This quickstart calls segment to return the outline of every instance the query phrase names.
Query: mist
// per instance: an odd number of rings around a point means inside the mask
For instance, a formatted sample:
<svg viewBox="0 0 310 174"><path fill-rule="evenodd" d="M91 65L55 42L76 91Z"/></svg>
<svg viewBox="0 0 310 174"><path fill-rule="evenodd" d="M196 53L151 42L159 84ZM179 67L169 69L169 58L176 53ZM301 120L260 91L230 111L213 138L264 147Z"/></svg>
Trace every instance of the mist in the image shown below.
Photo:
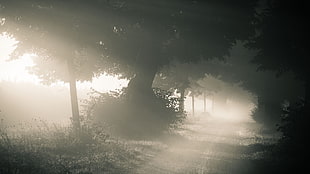
<svg viewBox="0 0 310 174"><path fill-rule="evenodd" d="M304 2L288 2L277 0L240 0L236 1L186 0L155 1L139 0L68 0L64 1L36 0L1 0L0 5L0 174L35 173L58 174L68 173L77 174L93 174L106 173L110 174L219 173L245 174L266 173L306 173L307 164L308 138L306 134L309 121L309 70L308 66L306 13L308 4Z"/></svg>

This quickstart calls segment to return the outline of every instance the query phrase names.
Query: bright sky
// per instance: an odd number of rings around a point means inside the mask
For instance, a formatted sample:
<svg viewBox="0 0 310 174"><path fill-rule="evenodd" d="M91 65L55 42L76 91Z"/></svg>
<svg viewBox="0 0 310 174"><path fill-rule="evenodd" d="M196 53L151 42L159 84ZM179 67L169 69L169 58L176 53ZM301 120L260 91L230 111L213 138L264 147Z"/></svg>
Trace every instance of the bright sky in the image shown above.
<svg viewBox="0 0 310 174"><path fill-rule="evenodd" d="M32 58L33 54L26 54L16 60L9 60L9 56L12 52L17 47L18 43L14 38L10 38L7 34L3 33L0 36L0 81L7 81L19 83L20 82L28 82L40 85L40 81L37 76L28 73L27 67L34 65ZM91 87L102 92L106 92L112 90L119 89L127 85L128 81L124 79L119 79L116 77L107 75L103 75L97 78L94 78L92 82L84 82L82 83L78 82L78 88L81 89L89 90ZM64 83L58 83L53 85L57 85L64 86Z"/></svg>

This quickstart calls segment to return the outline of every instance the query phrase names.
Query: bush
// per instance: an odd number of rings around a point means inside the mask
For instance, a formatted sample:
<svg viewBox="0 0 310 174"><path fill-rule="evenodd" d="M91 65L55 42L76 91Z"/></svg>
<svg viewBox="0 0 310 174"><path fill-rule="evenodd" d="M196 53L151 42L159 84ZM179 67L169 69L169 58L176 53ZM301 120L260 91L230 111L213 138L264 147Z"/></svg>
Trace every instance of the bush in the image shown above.
<svg viewBox="0 0 310 174"><path fill-rule="evenodd" d="M94 90L91 100L86 102L88 106L85 112L88 117L91 117L96 123L100 122L103 124L110 125L110 131L114 134L120 136L134 138L140 138L144 139L161 135L164 131L168 131L180 124L185 117L185 114L179 110L179 99L173 96L171 92L155 88L153 90L155 95L154 99L148 101L144 101L144 103L139 103L129 100L126 94L126 90L109 93L99 93Z"/></svg>
<svg viewBox="0 0 310 174"><path fill-rule="evenodd" d="M302 99L301 101L283 108L282 120L278 127L278 131L282 133L282 135L278 143L275 147L273 151L273 155L275 163L278 164L278 169L282 171L282 173L294 173L298 171L306 171L305 169L307 166L308 156L306 155L308 151L309 145L308 137L308 133L309 127L308 129L309 120L308 116L305 111L310 108L305 108L305 103Z"/></svg>
<svg viewBox="0 0 310 174"><path fill-rule="evenodd" d="M280 122L281 118L281 110L280 106L274 105L264 104L260 104L252 111L251 115L253 119L254 120L258 123L262 124L266 128L272 131L276 131L277 127L275 126Z"/></svg>

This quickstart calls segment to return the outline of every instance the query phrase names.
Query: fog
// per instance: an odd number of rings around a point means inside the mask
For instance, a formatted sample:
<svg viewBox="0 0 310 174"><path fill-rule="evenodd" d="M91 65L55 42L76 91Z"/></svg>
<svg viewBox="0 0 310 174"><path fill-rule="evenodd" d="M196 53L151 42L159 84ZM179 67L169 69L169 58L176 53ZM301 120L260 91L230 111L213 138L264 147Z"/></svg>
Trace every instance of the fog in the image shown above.
<svg viewBox="0 0 310 174"><path fill-rule="evenodd" d="M239 87L233 86L230 84L224 84L222 87L222 91L206 96L206 106L204 106L204 95L202 94L195 96L194 102L194 106L195 112L193 116L192 103L192 98L190 94L186 96L185 104L185 108L186 112L190 114L191 116L196 117L194 116L201 117L211 117L219 119L219 120L228 121L250 122L254 120L251 117L251 113L254 109L256 105L254 104L257 102L255 96L247 91L246 91ZM227 93L234 94L227 98ZM220 96L224 94L224 98ZM222 101L224 102L217 102Z"/></svg>
<svg viewBox="0 0 310 174"><path fill-rule="evenodd" d="M1 48L0 53L0 94L1 98L0 103L1 117L10 123L19 122L28 122L34 119L41 119L50 122L59 123L67 125L70 123L71 112L69 84L62 82L56 82L49 85L45 85L39 82L41 81L37 75L30 73L29 69L35 65L33 59L37 55L26 54L15 60L10 60L9 56L16 48L17 41L5 34L1 34L0 37ZM83 108L83 101L88 99L92 89L101 92L105 92L114 91L126 86L129 80L124 79L119 79L118 77L104 74L98 77L93 78L92 82L78 82L77 86L79 95L78 98L80 107Z"/></svg>
<svg viewBox="0 0 310 174"><path fill-rule="evenodd" d="M0 81L1 87L0 86L1 106L1 116L7 121L11 123L27 121L28 122L35 118L44 120L48 122L61 123L66 125L70 123L71 112L70 99L70 93L69 89L68 84L62 83L54 84L50 86L31 83L32 82L23 82L5 81ZM126 80L118 80L117 77L106 76L96 79L95 79L93 83L82 83L78 84L78 90L79 96L78 96L80 108L83 109L84 104L83 101L88 99L92 88L101 92L107 92L111 91L116 90L126 85ZM110 83L109 87L99 88L99 83Z"/></svg>
<svg viewBox="0 0 310 174"><path fill-rule="evenodd" d="M68 0L64 1L50 0L0 0L0 174L70 174L154 174L175 174L202 173L215 174L296 173L307 168L307 154L309 145L306 134L309 122L310 85L307 47L307 3L275 0L239 0L234 2L227 0L216 1L210 0Z"/></svg>

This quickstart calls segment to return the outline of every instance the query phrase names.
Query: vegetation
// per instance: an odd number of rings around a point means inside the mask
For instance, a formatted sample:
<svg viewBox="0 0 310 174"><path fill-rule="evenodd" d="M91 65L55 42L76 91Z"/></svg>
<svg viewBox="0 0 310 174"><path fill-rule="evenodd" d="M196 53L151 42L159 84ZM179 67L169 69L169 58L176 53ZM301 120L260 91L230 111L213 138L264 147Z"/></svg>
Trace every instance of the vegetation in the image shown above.
<svg viewBox="0 0 310 174"><path fill-rule="evenodd" d="M291 3L288 1L283 1L277 0L273 1L269 1L266 1L265 8L262 9L259 14L255 26L258 30L258 34L250 39L247 46L250 48L255 48L259 50L257 54L252 61L257 64L260 70L271 70L276 72L278 76L283 75L284 72L290 71L294 73L295 77L302 81L305 93L302 97L303 100L296 103L289 101L289 105L284 107L284 111L282 117L282 121L279 127L279 130L283 135L275 149L275 154L276 160L279 164L278 169L283 171L283 173L294 173L298 171L306 172L306 165L307 158L304 154L308 151L306 147L309 145L306 140L308 139L307 130L307 123L309 123L309 84L309 70L307 62L308 55L306 47L308 40L307 36L306 17L306 11L307 1L299 1L295 3Z"/></svg>
<svg viewBox="0 0 310 174"><path fill-rule="evenodd" d="M278 169L287 170L291 172L296 171L306 171L306 169L308 158L305 154L308 151L309 143L307 140L308 135L306 133L308 129L307 122L305 122L308 116L306 113L305 103L304 99L300 101L292 104L283 108L282 121L278 126L278 130L282 133L282 135L278 143L273 152L276 158L275 160L279 165L283 165L287 166Z"/></svg>
<svg viewBox="0 0 310 174"><path fill-rule="evenodd" d="M140 161L138 157L139 152L129 148L126 144L112 138L98 127L90 127L89 125L83 124L79 140L75 136L72 127L59 127L55 125L51 126L47 126L44 122L42 122L34 128L28 125L21 127L20 132L16 132L17 127L12 128L1 125L0 134L0 173L7 174L16 174L20 173L35 174L41 173L48 174L68 174L72 173L77 174L106 173L129 173ZM9 131L14 129L14 132Z"/></svg>
<svg viewBox="0 0 310 174"><path fill-rule="evenodd" d="M19 43L11 56L12 59L30 52L36 54L35 65L30 71L47 84L57 81L63 81L70 84L72 112L72 126L65 128L40 125L37 130L27 129L16 133L17 127L11 128L4 125L0 126L0 173L130 173L139 161L138 153L113 137L117 136L141 139L159 137L182 124L185 118L184 105L185 90L191 86L193 95L207 89L214 92L222 90L216 84L210 85L198 80L209 73L224 81L239 84L257 96L257 108L252 114L255 121L271 126L280 121L278 129L282 136L274 148L266 149L271 155L264 158L268 163L275 162L270 170L269 165L263 164L265 170L287 172L292 172L306 168L308 140L307 134L310 111L310 86L307 45L308 41L307 11L308 5L305 1L292 2L277 0L237 0L233 2L226 0L216 1L190 0L159 0L148 3L142 0L68 0L64 1L38 0L3 0L0 4L0 31L16 39ZM103 73L116 74L129 80L128 87L118 92L104 93L93 91L90 100L85 101L86 108L80 116L76 86L76 80L89 81ZM255 50L252 55L237 48L235 54L231 50L239 44L245 49ZM267 77L275 74L282 77L291 72L293 76L278 80ZM221 93L219 103L226 104L228 94ZM259 75L254 69L276 72ZM180 98L174 96L175 88L181 94ZM216 58L223 60L227 62L207 61ZM250 60L254 63L251 67L244 63ZM302 101L293 104L300 96ZM247 59L241 61L233 56ZM292 82L297 85L287 85Z"/></svg>
<svg viewBox="0 0 310 174"><path fill-rule="evenodd" d="M105 93L98 93L97 91L93 91L92 99L86 101L87 105L86 112L89 118L93 119L95 123L99 122L106 125L109 125L110 131L119 136L143 139L147 139L157 137L168 131L172 128L176 128L181 124L185 117L185 113L179 109L180 99L174 95L171 91L162 90L158 88L154 88L153 90L156 97L156 100L146 101L144 102L149 102L142 109L140 103L134 103L127 99L126 89L117 92ZM150 103L153 108L147 108ZM149 112L150 109L153 112Z"/></svg>

